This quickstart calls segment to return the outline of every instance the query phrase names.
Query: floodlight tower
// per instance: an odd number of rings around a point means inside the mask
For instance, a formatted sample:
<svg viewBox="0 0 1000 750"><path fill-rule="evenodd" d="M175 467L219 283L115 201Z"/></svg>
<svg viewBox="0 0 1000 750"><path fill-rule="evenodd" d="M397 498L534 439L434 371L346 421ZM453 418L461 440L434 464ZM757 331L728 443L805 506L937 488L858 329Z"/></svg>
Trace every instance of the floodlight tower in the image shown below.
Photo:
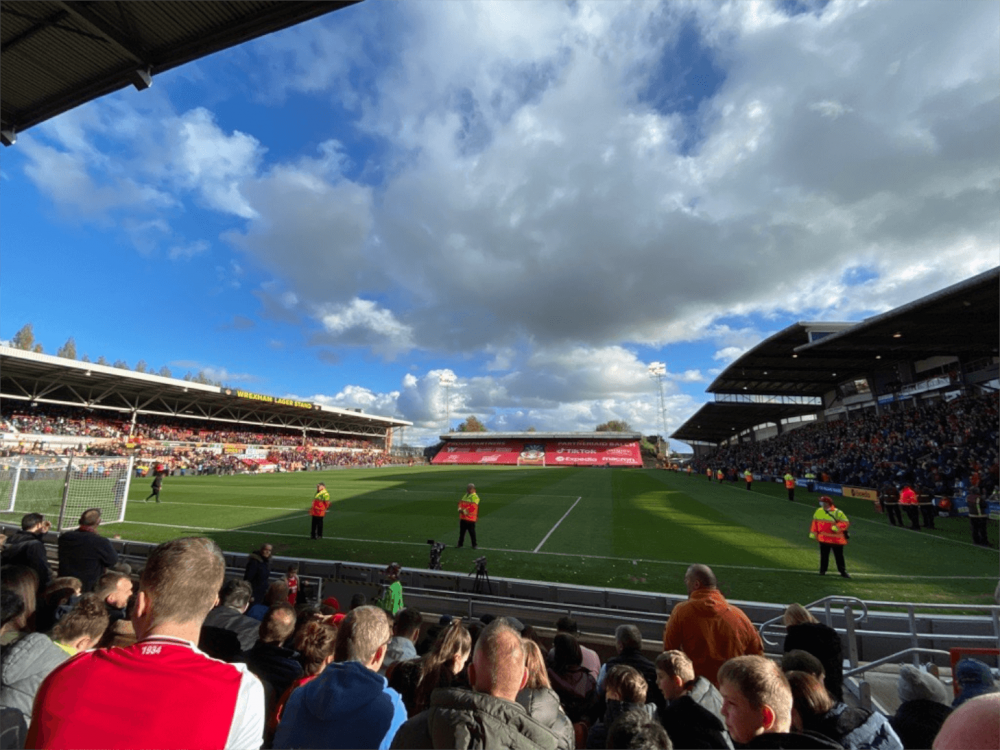
<svg viewBox="0 0 1000 750"><path fill-rule="evenodd" d="M455 375L449 372L439 374L439 384L445 389L446 399L446 411L447 427L446 432L451 432L450 417L450 388L456 383L456 379Z"/></svg>
<svg viewBox="0 0 1000 750"><path fill-rule="evenodd" d="M662 440L666 442L667 436L667 424L665 406L665 398L663 388L663 378L666 373L666 364L661 362L653 362L648 366L647 371L650 377L657 381L658 391L659 406L662 425ZM666 448L664 448L662 453L666 454Z"/></svg>

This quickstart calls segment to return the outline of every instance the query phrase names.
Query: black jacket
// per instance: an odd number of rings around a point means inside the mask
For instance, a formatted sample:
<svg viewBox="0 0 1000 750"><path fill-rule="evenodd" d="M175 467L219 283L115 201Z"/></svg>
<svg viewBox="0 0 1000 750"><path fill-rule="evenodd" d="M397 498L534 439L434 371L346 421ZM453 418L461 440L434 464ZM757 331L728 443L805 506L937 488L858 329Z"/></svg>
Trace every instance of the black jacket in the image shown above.
<svg viewBox="0 0 1000 750"><path fill-rule="evenodd" d="M562 707L558 696L553 689L541 687L531 689L527 688L520 690L515 701L525 708L529 716L550 730L556 737L558 744L558 750L575 750L575 732L574 727Z"/></svg>
<svg viewBox="0 0 1000 750"><path fill-rule="evenodd" d="M923 699L914 699L902 703L895 714L889 721L906 750L924 750L930 747L945 720L952 713L952 708L933 700Z"/></svg>
<svg viewBox="0 0 1000 750"><path fill-rule="evenodd" d="M249 651L259 640L260 621L251 618L230 606L221 605L210 610L203 623L203 628L218 628L233 632L238 637L240 645L240 651Z"/></svg>
<svg viewBox="0 0 1000 750"><path fill-rule="evenodd" d="M290 649L259 641L252 649L243 653L242 660L254 674L274 688L275 694L280 697L290 686L292 682L303 675L303 668L296 658L296 652Z"/></svg>
<svg viewBox="0 0 1000 750"><path fill-rule="evenodd" d="M117 563L118 556L110 540L93 531L81 529L63 532L58 539L59 576L72 576L80 579L83 584L82 592L89 592L93 590L98 580L105 571Z"/></svg>
<svg viewBox="0 0 1000 750"><path fill-rule="evenodd" d="M618 655L607 660L605 674L614 666L618 664L623 664L634 667L642 674L647 683L647 700L654 703L658 710L665 706L665 701L656 681L656 671L655 664L637 649L631 648L626 648Z"/></svg>
<svg viewBox="0 0 1000 750"><path fill-rule="evenodd" d="M250 553L245 570L244 579L250 583L252 588L252 604L263 604L269 584L270 568L271 559L264 559L258 552Z"/></svg>
<svg viewBox="0 0 1000 750"><path fill-rule="evenodd" d="M51 579L51 572L48 564L46 550L44 544L44 533L31 533L21 530L8 539L0 555L3 565L21 565L29 567L36 571L39 577L39 584L38 591L43 593Z"/></svg>
<svg viewBox="0 0 1000 750"><path fill-rule="evenodd" d="M821 623L804 623L788 626L784 646L784 652L798 649L805 651L816 657L824 667L825 675L824 683L828 691L837 702L843 701L843 670L842 643L839 635L833 628Z"/></svg>
<svg viewBox="0 0 1000 750"><path fill-rule="evenodd" d="M703 748L712 748L723 749L732 747L726 728L716 715L699 704L688 694L669 702L668 706L658 712L658 718L666 730L674 747L689 750L695 750Z"/></svg>

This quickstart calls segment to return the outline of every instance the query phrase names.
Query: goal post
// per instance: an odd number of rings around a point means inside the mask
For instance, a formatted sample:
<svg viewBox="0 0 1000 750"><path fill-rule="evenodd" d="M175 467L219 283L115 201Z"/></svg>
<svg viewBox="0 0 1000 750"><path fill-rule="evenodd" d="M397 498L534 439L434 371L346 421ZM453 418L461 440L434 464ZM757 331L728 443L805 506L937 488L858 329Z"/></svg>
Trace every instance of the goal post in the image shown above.
<svg viewBox="0 0 1000 750"><path fill-rule="evenodd" d="M523 454L518 456L516 465L519 467L526 466L534 466L545 467L546 463L544 453L540 456L526 456Z"/></svg>
<svg viewBox="0 0 1000 750"><path fill-rule="evenodd" d="M59 531L76 525L77 520L84 510L98 507L102 512L102 524L124 521L134 461L134 457L80 457L25 455L0 460L0 511L4 515L14 515L14 522L26 513L35 512L45 514Z"/></svg>

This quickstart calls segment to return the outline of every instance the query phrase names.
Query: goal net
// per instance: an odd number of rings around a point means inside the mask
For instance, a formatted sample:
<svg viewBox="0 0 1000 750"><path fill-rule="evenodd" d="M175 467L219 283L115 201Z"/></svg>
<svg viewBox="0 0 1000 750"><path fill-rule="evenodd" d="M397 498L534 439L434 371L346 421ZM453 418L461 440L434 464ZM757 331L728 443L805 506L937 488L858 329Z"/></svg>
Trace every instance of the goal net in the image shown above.
<svg viewBox="0 0 1000 750"><path fill-rule="evenodd" d="M542 467L546 466L545 457L544 452L540 455L526 455L523 453L517 457L517 466L538 466Z"/></svg>
<svg viewBox="0 0 1000 750"><path fill-rule="evenodd" d="M130 457L78 457L23 455L0 459L0 511L6 520L16 522L26 513L35 512L44 514L60 530L75 526L82 512L90 508L101 508L103 524L124 521L134 458Z"/></svg>

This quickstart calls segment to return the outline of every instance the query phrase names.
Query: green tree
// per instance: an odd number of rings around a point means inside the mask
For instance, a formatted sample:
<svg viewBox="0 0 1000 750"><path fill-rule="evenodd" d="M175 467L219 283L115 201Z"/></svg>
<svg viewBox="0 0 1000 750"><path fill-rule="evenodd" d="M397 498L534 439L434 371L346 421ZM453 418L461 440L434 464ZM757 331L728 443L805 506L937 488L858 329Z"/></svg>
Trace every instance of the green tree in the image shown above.
<svg viewBox="0 0 1000 750"><path fill-rule="evenodd" d="M526 432L531 433L537 432L537 431L536 427L532 425L527 428Z"/></svg>
<svg viewBox="0 0 1000 750"><path fill-rule="evenodd" d="M106 358L102 355L100 355L97 359L95 363L96 364L104 366L108 366L109 364Z"/></svg>
<svg viewBox="0 0 1000 750"><path fill-rule="evenodd" d="M608 422L598 425L595 429L596 432L629 432L633 431L629 423L623 420L609 420Z"/></svg>
<svg viewBox="0 0 1000 750"><path fill-rule="evenodd" d="M36 343L32 349L33 352L38 353L43 353L43 347L41 343Z"/></svg>
<svg viewBox="0 0 1000 750"><path fill-rule="evenodd" d="M114 362L113 367L121 369L129 370L130 369L126 361L119 359Z"/></svg>
<svg viewBox="0 0 1000 750"><path fill-rule="evenodd" d="M168 366L164 365L165 366L161 367L158 373L161 377L172 378L172 372Z"/></svg>
<svg viewBox="0 0 1000 750"><path fill-rule="evenodd" d="M145 360L140 359L134 368L136 372L143 373L149 372L149 367Z"/></svg>
<svg viewBox="0 0 1000 750"><path fill-rule="evenodd" d="M486 432L488 431L487 427L483 424L474 416L470 415L463 423L458 426L457 431L460 432Z"/></svg>
<svg viewBox="0 0 1000 750"><path fill-rule="evenodd" d="M13 347L19 349L29 351L33 350L35 346L35 342L33 330L33 324L27 323L18 331L14 335L11 342Z"/></svg>
<svg viewBox="0 0 1000 750"><path fill-rule="evenodd" d="M77 352L74 338L70 336L65 343L57 352L56 356L69 359L77 359Z"/></svg>
<svg viewBox="0 0 1000 750"><path fill-rule="evenodd" d="M90 363L91 361L88 354L84 353L80 359L80 361L86 363Z"/></svg>

